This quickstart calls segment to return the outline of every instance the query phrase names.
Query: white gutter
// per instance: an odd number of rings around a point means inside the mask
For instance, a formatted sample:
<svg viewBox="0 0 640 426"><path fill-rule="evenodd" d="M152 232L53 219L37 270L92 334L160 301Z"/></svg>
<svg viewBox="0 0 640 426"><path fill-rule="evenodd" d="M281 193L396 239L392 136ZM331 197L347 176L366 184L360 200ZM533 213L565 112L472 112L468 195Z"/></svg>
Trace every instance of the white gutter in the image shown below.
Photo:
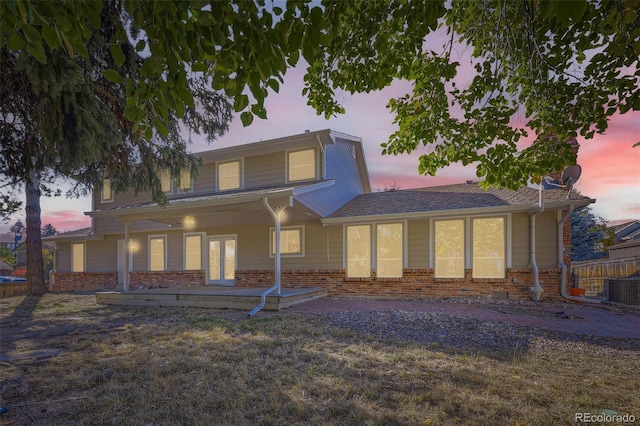
<svg viewBox="0 0 640 426"><path fill-rule="evenodd" d="M574 210L575 206L571 204L567 213L562 217L558 223L558 227L557 231L558 237L558 263L561 269L561 296L566 299L579 302L596 303L600 303L600 300L583 297L572 296L567 294L566 287L567 266L564 262L563 256L564 248L563 229L565 221L569 218Z"/></svg>
<svg viewBox="0 0 640 426"><path fill-rule="evenodd" d="M536 222L536 216L543 212L545 208L542 183L539 190L539 203L537 211L531 214L530 219L530 231L531 251L530 255L533 274L533 287L529 290L533 294L532 299L535 301L539 301L541 295L544 291L539 282L539 272L536 260L536 244L535 240Z"/></svg>
<svg viewBox="0 0 640 426"><path fill-rule="evenodd" d="M266 196L263 200L264 205L274 219L275 221L275 284L261 293L261 303L248 313L248 316L252 316L259 312L266 304L266 296L275 291L279 296L281 293L281 227L282 214L287 206L275 207L275 211L268 203ZM292 197L289 198L289 207L292 207Z"/></svg>

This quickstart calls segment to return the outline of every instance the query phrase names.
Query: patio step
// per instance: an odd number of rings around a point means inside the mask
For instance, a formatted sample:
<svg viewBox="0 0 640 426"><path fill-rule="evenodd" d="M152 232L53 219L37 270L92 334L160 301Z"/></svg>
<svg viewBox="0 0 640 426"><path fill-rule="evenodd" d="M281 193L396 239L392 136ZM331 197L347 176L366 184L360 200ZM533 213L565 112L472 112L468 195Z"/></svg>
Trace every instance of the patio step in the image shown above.
<svg viewBox="0 0 640 426"><path fill-rule="evenodd" d="M260 304L262 289L244 289L176 288L171 289L161 289L125 292L110 291L96 293L96 300L98 304L158 307L166 306L179 307L196 307L222 309L251 310ZM327 296L327 290L322 288L297 288L295 289L283 289L282 295L271 295L267 296L264 310L277 311L295 305Z"/></svg>

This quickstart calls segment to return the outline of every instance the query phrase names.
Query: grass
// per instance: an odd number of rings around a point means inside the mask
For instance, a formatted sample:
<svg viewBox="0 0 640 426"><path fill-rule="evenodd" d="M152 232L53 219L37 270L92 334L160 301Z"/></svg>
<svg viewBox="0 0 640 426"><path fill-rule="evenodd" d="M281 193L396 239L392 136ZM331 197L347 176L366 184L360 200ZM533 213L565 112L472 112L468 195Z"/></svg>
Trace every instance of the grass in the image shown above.
<svg viewBox="0 0 640 426"><path fill-rule="evenodd" d="M8 349L65 348L65 353L47 360L26 359L0 363L0 396L10 411L0 415L0 424L63 425L273 425L280 424L425 425L474 424L517 425L574 424L574 412L598 413L607 409L640 417L640 394L636 372L640 370L639 354L566 345L550 345L502 360L475 353L463 353L408 342L382 341L325 326L320 317L263 313L259 318L247 319L240 313L202 309L158 308L137 308L96 305L93 296L47 295L38 300L17 298L0 300L3 341L9 342Z"/></svg>

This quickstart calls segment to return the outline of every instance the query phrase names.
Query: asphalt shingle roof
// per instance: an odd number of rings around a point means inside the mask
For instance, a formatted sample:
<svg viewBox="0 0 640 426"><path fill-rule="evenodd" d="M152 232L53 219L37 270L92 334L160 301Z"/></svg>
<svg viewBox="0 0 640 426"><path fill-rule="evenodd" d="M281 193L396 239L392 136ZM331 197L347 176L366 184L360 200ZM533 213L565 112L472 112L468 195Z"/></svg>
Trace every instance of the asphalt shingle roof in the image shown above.
<svg viewBox="0 0 640 426"><path fill-rule="evenodd" d="M331 214L329 218L339 218L361 216L395 214L492 207L526 205L532 205L538 203L539 191L533 188L525 187L515 191L504 189L483 189L476 183L471 184L461 184L374 193L360 194ZM560 189L553 189L544 191L545 202L564 201L568 191ZM590 198L572 193L571 199L586 201Z"/></svg>

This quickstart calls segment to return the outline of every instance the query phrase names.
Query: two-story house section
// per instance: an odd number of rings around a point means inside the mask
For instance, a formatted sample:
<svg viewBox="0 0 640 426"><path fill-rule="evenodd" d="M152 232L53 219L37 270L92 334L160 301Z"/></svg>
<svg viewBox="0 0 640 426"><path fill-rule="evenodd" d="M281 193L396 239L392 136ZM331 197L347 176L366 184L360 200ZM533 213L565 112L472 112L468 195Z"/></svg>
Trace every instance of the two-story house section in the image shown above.
<svg viewBox="0 0 640 426"><path fill-rule="evenodd" d="M558 298L568 262L568 211L595 201L560 189L545 191L542 209L537 189L523 188L518 191L481 189L476 183L372 193L361 139L329 130L324 130L200 153L204 163L194 183L186 174L175 181L168 177L161 179L170 203L162 208L142 194L112 192L106 180L103 190L93 195L92 228L86 232L56 236L56 263L53 290L137 289L141 288L214 285L269 288L275 280L276 260L280 261L282 287L326 287L329 294L404 297L483 295L505 292L515 298L531 298L530 289L538 279L547 296Z"/></svg>

